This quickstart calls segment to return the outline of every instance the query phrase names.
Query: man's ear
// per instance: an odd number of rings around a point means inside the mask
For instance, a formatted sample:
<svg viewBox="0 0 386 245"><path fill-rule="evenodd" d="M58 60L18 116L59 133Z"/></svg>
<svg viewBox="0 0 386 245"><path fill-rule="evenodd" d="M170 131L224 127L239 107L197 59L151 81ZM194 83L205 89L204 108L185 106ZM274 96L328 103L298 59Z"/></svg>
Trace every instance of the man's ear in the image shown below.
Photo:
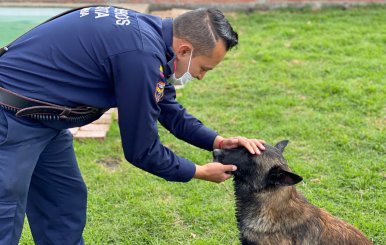
<svg viewBox="0 0 386 245"><path fill-rule="evenodd" d="M302 177L294 173L286 171L280 167L275 167L270 170L270 171L267 178L267 185L270 186L289 186L294 185L302 181Z"/></svg>
<svg viewBox="0 0 386 245"><path fill-rule="evenodd" d="M284 148L288 145L289 141L290 140L285 140L278 142L275 146L275 148L279 149L282 153L284 152Z"/></svg>
<svg viewBox="0 0 386 245"><path fill-rule="evenodd" d="M192 46L189 42L184 40L185 39L174 38L173 41L173 50L177 57L180 58L181 58L187 55L190 55L193 49Z"/></svg>

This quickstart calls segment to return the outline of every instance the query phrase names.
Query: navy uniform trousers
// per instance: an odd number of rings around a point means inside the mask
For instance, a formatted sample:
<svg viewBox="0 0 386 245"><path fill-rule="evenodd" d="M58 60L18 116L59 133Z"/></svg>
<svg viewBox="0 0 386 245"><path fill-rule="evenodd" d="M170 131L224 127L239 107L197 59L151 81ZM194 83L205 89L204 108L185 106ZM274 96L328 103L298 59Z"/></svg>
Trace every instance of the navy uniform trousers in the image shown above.
<svg viewBox="0 0 386 245"><path fill-rule="evenodd" d="M30 227L36 244L62 244L68 245L83 244L82 234L86 220L86 208L87 190L79 170L73 148L72 136L68 130L59 130L46 127L35 121L18 118L0 107L0 245L13 245L18 244L22 230L25 214L27 214Z"/></svg>

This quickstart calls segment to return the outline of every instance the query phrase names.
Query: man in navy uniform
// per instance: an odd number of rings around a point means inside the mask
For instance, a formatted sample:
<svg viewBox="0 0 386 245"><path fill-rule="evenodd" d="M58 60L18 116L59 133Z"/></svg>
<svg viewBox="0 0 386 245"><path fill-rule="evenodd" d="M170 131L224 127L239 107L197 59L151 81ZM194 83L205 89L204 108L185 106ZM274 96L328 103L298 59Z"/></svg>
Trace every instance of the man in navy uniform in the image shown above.
<svg viewBox="0 0 386 245"><path fill-rule="evenodd" d="M69 12L42 24L28 32L1 50L0 69L0 245L17 244L21 234L25 212L28 218L35 244L83 244L82 234L86 220L86 188L78 167L72 143L72 137L67 128L86 124L96 119L108 108L117 107L123 148L126 159L137 167L170 181L186 182L194 178L215 182L224 182L237 167L218 163L198 165L177 155L161 144L157 130L157 121L178 138L203 149L246 147L252 154L260 154L260 150L264 150L263 141L241 137L223 138L187 112L176 100L175 85L183 85L194 78L201 79L223 59L226 52L238 44L238 37L222 13L215 9L199 9L185 13L174 20L155 17L116 7L84 7Z"/></svg>

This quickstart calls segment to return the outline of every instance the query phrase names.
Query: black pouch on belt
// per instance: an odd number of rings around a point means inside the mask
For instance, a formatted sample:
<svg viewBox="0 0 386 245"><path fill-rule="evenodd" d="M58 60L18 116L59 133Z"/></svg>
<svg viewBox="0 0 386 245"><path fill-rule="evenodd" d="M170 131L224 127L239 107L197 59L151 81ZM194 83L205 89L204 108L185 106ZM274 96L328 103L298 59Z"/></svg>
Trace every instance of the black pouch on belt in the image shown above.
<svg viewBox="0 0 386 245"><path fill-rule="evenodd" d="M26 97L0 87L0 106L9 111L13 112L17 117L26 118L37 120L46 126L57 129L62 129L82 126L90 123L101 117L108 109L103 109L85 106L71 108L37 100Z"/></svg>

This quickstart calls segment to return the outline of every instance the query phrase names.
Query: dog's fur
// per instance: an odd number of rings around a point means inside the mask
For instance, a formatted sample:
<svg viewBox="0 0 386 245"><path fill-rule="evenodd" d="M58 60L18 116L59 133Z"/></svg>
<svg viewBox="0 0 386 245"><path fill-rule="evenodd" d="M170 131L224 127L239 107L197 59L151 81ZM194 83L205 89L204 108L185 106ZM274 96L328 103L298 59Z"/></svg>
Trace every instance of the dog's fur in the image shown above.
<svg viewBox="0 0 386 245"><path fill-rule="evenodd" d="M294 185L303 179L290 171L282 154L289 141L281 141L273 147L265 144L266 150L259 156L250 154L245 148L241 148L226 150L214 150L214 161L226 164L233 164L238 167L237 171L233 172L236 198L236 213L241 243L247 245L267 244L272 245L334 245L363 245L372 244L362 233L351 225L342 221L323 210L312 205L297 191Z"/></svg>

